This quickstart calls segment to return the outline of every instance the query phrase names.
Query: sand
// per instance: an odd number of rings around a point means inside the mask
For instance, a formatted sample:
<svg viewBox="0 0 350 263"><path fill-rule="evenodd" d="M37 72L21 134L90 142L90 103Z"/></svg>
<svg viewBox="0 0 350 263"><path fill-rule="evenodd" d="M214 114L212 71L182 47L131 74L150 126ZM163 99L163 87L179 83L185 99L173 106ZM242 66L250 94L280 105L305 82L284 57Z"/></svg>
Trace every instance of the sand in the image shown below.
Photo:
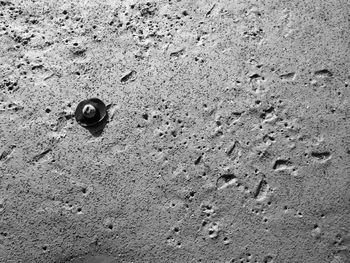
<svg viewBox="0 0 350 263"><path fill-rule="evenodd" d="M349 23L350 3L345 0L286 1L274 0L177 1L45 0L35 1L1 0L0 8L0 263L87 263L148 262L291 263L350 263L350 94ZM106 104L108 113L105 123L95 131L81 126L75 121L75 109L80 102L90 98L98 98Z"/></svg>

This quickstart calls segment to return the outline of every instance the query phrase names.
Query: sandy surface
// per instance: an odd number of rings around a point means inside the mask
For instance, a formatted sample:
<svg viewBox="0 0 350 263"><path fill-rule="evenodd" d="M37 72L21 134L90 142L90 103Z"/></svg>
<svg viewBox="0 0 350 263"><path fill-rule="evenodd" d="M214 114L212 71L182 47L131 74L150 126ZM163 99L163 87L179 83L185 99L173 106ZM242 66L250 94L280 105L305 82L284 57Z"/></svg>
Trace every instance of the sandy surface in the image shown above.
<svg viewBox="0 0 350 263"><path fill-rule="evenodd" d="M190 262L347 263L350 257L350 156L349 23L350 5L347 0L251 1L159 1L153 2L85 0L77 1L35 1L1 0L0 8L0 263L31 263ZM83 128L75 121L74 112L79 102L92 97L100 98L108 107L108 121L101 132L95 133Z"/></svg>

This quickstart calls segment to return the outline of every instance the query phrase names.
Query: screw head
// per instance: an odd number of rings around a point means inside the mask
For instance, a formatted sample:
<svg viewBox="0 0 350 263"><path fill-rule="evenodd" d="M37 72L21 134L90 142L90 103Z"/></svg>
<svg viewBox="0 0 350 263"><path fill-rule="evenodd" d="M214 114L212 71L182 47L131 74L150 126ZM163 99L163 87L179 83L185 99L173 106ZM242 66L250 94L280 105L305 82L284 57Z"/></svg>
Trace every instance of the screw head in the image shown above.
<svg viewBox="0 0 350 263"><path fill-rule="evenodd" d="M82 111L84 116L84 117L88 118L92 118L95 117L97 112L95 107L91 104L86 104L83 109Z"/></svg>

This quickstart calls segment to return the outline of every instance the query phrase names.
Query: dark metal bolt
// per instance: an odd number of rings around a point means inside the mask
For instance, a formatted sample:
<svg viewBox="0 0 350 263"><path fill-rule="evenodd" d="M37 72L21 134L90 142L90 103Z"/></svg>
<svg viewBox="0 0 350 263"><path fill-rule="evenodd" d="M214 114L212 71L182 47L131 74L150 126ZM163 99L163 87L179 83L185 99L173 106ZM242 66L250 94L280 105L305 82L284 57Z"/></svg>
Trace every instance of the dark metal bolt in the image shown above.
<svg viewBox="0 0 350 263"><path fill-rule="evenodd" d="M81 126L88 127L97 126L102 123L106 119L107 113L107 108L105 104L100 100L96 98L92 98L80 102L77 107L75 113L75 117L77 121Z"/></svg>

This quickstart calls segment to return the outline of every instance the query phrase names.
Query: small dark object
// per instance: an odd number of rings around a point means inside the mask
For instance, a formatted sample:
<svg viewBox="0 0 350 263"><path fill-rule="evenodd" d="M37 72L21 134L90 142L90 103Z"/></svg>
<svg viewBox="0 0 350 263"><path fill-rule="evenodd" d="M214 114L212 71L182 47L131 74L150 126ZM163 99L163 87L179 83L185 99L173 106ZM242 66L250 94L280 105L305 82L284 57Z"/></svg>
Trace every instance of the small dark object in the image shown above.
<svg viewBox="0 0 350 263"><path fill-rule="evenodd" d="M86 127L98 126L103 121L106 116L107 112L106 105L100 100L96 98L92 98L83 101L79 103L77 107L75 112L75 116L76 120L81 126Z"/></svg>

